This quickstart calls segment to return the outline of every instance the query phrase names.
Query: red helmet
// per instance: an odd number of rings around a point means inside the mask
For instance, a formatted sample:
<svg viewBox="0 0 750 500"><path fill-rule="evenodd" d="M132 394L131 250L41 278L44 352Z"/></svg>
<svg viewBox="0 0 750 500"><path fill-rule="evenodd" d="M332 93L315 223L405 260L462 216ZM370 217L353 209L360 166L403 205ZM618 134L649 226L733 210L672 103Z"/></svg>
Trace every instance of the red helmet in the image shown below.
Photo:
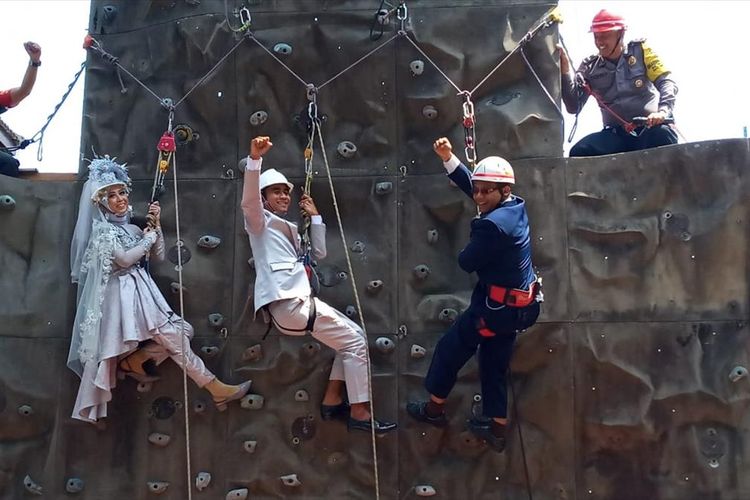
<svg viewBox="0 0 750 500"><path fill-rule="evenodd" d="M605 9L601 9L594 17L590 28L590 32L595 33L627 29L627 25L626 25L623 17L619 15L610 12Z"/></svg>

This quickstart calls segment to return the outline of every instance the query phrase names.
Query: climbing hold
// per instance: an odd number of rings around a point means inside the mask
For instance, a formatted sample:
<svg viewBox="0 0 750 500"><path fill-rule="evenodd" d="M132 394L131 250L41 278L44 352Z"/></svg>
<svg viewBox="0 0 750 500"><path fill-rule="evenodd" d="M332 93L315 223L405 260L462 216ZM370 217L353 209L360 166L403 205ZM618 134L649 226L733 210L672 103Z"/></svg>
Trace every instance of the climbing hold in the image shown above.
<svg viewBox="0 0 750 500"><path fill-rule="evenodd" d="M423 358L426 354L426 349L420 345L414 344L411 347L410 354L412 358L418 359Z"/></svg>
<svg viewBox="0 0 750 500"><path fill-rule="evenodd" d="M201 352L207 357L212 357L216 355L220 352L220 348L217 346L212 346L208 345L210 346L205 346L201 347Z"/></svg>
<svg viewBox="0 0 750 500"><path fill-rule="evenodd" d="M207 487L208 487L211 481L212 477L209 472L199 472L196 477L195 483L197 490L201 491Z"/></svg>
<svg viewBox="0 0 750 500"><path fill-rule="evenodd" d="M286 43L278 43L273 47L273 51L278 54L286 55L290 55L293 51L292 46Z"/></svg>
<svg viewBox="0 0 750 500"><path fill-rule="evenodd" d="M19 407L18 407L17 411L19 415L26 417L30 416L34 414L34 411L32 407L28 405L23 405Z"/></svg>
<svg viewBox="0 0 750 500"><path fill-rule="evenodd" d="M290 475L281 476L280 479L285 486L294 487L302 486L301 485L301 483L298 478L296 474L288 474Z"/></svg>
<svg viewBox="0 0 750 500"><path fill-rule="evenodd" d="M420 279L424 279L428 277L430 273L430 269L427 265L423 264L419 264L421 265L417 265L414 269L413 272L416 278Z"/></svg>
<svg viewBox="0 0 750 500"><path fill-rule="evenodd" d="M309 440L313 438L315 434L316 428L314 417L311 415L303 417L299 417L295 419L292 425L291 431L293 438L300 440Z"/></svg>
<svg viewBox="0 0 750 500"><path fill-rule="evenodd" d="M204 235L199 238L197 245L203 248L213 249L217 247L221 244L221 239L217 237L209 235Z"/></svg>
<svg viewBox="0 0 750 500"><path fill-rule="evenodd" d="M176 143L180 145L184 145L199 139L200 135L198 132L193 130L189 125L183 124L179 124L174 127L173 131Z"/></svg>
<svg viewBox="0 0 750 500"><path fill-rule="evenodd" d="M687 231L683 231L680 235L680 239L685 242L686 242L690 241L692 237L691 233Z"/></svg>
<svg viewBox="0 0 750 500"><path fill-rule="evenodd" d="M70 478L67 479L65 488L67 493L78 493L84 490L84 481L78 478Z"/></svg>
<svg viewBox="0 0 750 500"><path fill-rule="evenodd" d="M235 489L228 492L224 500L246 500L250 491L246 488L238 488L240 489Z"/></svg>
<svg viewBox="0 0 750 500"><path fill-rule="evenodd" d="M479 394L475 394L473 397L473 401L476 402L481 402L482 400L482 396Z"/></svg>
<svg viewBox="0 0 750 500"><path fill-rule="evenodd" d="M386 337L380 337L376 339L375 345L381 353L387 354L393 351L396 347L395 343L390 339Z"/></svg>
<svg viewBox="0 0 750 500"><path fill-rule="evenodd" d="M457 317L458 313L455 309L449 308L445 308L440 311L438 318L439 320L445 323L453 323Z"/></svg>
<svg viewBox="0 0 750 500"><path fill-rule="evenodd" d="M409 67L411 72L413 76L418 76L422 74L424 70L425 65L423 61L421 60L414 60L410 62Z"/></svg>
<svg viewBox="0 0 750 500"><path fill-rule="evenodd" d="M243 361L256 361L262 358L263 353L262 351L262 347L260 344L256 344L244 350L242 356Z"/></svg>
<svg viewBox="0 0 750 500"><path fill-rule="evenodd" d="M354 156L357 150L356 145L350 141L342 141L337 148L338 153L343 157L348 159Z"/></svg>
<svg viewBox="0 0 750 500"><path fill-rule="evenodd" d="M307 391L303 389L302 389L295 391L295 395L294 397L296 402L305 402L309 401L309 395Z"/></svg>
<svg viewBox="0 0 750 500"><path fill-rule="evenodd" d="M357 311L354 305L347 305L345 309L345 314L349 317L353 317L356 315Z"/></svg>
<svg viewBox="0 0 750 500"><path fill-rule="evenodd" d="M172 438L168 435L156 432L152 432L154 433L149 434L148 439L149 442L159 447L166 447L169 443Z"/></svg>
<svg viewBox="0 0 750 500"><path fill-rule="evenodd" d="M216 327L222 327L224 324L224 316L220 313L211 313L208 317L208 321L211 326Z"/></svg>
<svg viewBox="0 0 750 500"><path fill-rule="evenodd" d="M374 280L369 282L367 286L367 290L372 293L377 292L382 289L383 285L383 281L381 280Z"/></svg>
<svg viewBox="0 0 750 500"><path fill-rule="evenodd" d="M419 485L415 487L415 492L417 496L424 497L430 497L436 495L436 490L432 486L428 485Z"/></svg>
<svg viewBox="0 0 750 500"><path fill-rule="evenodd" d="M203 400L198 399L193 401L193 409L194 413L198 414L203 413L206 409L207 405L206 404Z"/></svg>
<svg viewBox="0 0 750 500"><path fill-rule="evenodd" d="M383 25L387 23L390 14L388 9L381 9L377 11L376 15L376 19L379 24Z"/></svg>
<svg viewBox="0 0 750 500"><path fill-rule="evenodd" d="M106 5L102 8L103 12L103 18L105 23L109 24L113 22L116 17L118 12L116 7L112 5Z"/></svg>
<svg viewBox="0 0 750 500"><path fill-rule="evenodd" d="M729 377L732 382L736 382L743 378L747 376L748 371L745 367L741 366L735 366L731 371Z"/></svg>
<svg viewBox="0 0 750 500"><path fill-rule="evenodd" d="M339 271L341 272L337 273L337 277L339 280L340 281L344 281L348 279L348 275L347 272L343 271Z"/></svg>
<svg viewBox="0 0 750 500"><path fill-rule="evenodd" d="M179 243L171 247L167 253L167 257L170 262L176 266L177 266L179 262L178 257L180 257L182 265L187 264L190 260L192 255L189 249L181 242L177 242Z"/></svg>
<svg viewBox="0 0 750 500"><path fill-rule="evenodd" d="M158 494L164 493L169 486L170 482L160 481L151 481L147 483L148 489L151 493Z"/></svg>
<svg viewBox="0 0 750 500"><path fill-rule="evenodd" d="M393 186L392 182L388 181L386 181L382 182L376 183L375 189L375 193L378 195L383 195L392 192Z"/></svg>
<svg viewBox="0 0 750 500"><path fill-rule="evenodd" d="M306 342L301 348L301 354L306 356L311 357L317 354L321 349L321 345L317 342Z"/></svg>
<svg viewBox="0 0 750 500"><path fill-rule="evenodd" d="M16 203L13 197L9 195L0 195L0 210L5 210L9 211L15 208Z"/></svg>
<svg viewBox="0 0 750 500"><path fill-rule="evenodd" d="M668 220L672 218L673 217L673 213L671 211L667 210L665 211L664 211L662 215L665 220Z"/></svg>
<svg viewBox="0 0 750 500"><path fill-rule="evenodd" d="M257 441L253 440L246 440L248 441L244 441L243 446L244 451L252 455L255 451L257 446Z"/></svg>
<svg viewBox="0 0 750 500"><path fill-rule="evenodd" d="M256 394L248 394L242 398L240 404L241 408L246 409L258 410L262 408L264 403L264 397L260 395Z"/></svg>
<svg viewBox="0 0 750 500"><path fill-rule="evenodd" d="M267 121L268 115L267 111L260 110L254 112L250 117L250 121L251 125L256 126L262 125Z"/></svg>
<svg viewBox="0 0 750 500"><path fill-rule="evenodd" d="M164 396L156 398L152 403L151 409L155 418L162 420L172 417L176 410L178 405L176 401L171 398Z"/></svg>
<svg viewBox="0 0 750 500"><path fill-rule="evenodd" d="M247 262L251 269L255 270L255 261L253 257L249 258Z"/></svg>
<svg viewBox="0 0 750 500"><path fill-rule="evenodd" d="M433 244L437 242L438 240L438 230L436 229L429 229L427 233L427 239L428 243Z"/></svg>
<svg viewBox="0 0 750 500"><path fill-rule="evenodd" d="M139 382L136 388L138 393L147 393L151 391L153 387L153 382Z"/></svg>
<svg viewBox="0 0 750 500"><path fill-rule="evenodd" d="M172 293L177 294L180 292L180 284L177 282L172 282L171 281L170 286ZM187 291L186 287L183 284L182 289L183 293Z"/></svg>
<svg viewBox="0 0 750 500"><path fill-rule="evenodd" d="M352 252L357 253L363 253L365 249L365 243L361 241L354 241L350 248Z"/></svg>
<svg viewBox="0 0 750 500"><path fill-rule="evenodd" d="M33 481L29 475L26 475L23 480L23 483L26 490L35 495L42 496L42 487Z"/></svg>
<svg viewBox="0 0 750 500"><path fill-rule="evenodd" d="M423 107L422 112L423 116L426 118L431 120L437 118L438 114L438 112L436 108L435 107L431 105L426 105L428 106Z"/></svg>

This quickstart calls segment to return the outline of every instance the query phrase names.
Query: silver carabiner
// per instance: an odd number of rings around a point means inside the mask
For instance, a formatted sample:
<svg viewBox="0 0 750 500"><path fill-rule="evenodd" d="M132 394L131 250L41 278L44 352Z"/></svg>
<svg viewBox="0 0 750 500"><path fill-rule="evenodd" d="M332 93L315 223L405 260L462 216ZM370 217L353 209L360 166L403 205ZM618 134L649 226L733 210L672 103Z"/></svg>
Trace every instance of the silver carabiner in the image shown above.
<svg viewBox="0 0 750 500"><path fill-rule="evenodd" d="M240 19L242 23L242 28L244 28L248 27L251 23L252 17L251 19L251 14L248 8L243 6L241 10L240 8Z"/></svg>
<svg viewBox="0 0 750 500"><path fill-rule="evenodd" d="M405 28L406 21L408 18L408 8L405 1L402 0L399 5L397 9L397 18L401 23L401 31L404 32Z"/></svg>

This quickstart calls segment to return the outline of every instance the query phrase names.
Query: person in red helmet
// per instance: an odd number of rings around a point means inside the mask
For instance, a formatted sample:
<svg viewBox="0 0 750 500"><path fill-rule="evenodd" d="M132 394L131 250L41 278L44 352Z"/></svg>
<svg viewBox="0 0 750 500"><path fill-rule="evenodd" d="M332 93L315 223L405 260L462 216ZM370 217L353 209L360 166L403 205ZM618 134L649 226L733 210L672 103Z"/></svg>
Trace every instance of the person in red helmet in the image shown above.
<svg viewBox="0 0 750 500"><path fill-rule="evenodd" d="M585 58L574 75L571 71L570 60L565 50L560 47L560 65L562 81L562 97L567 111L577 116L590 95L598 102L602 113L604 129L583 138L570 149L570 156L595 156L644 149L677 143L677 135L668 122L673 121L673 110L678 89L669 71L655 52L641 39L625 42L626 23L622 17L606 10L602 10L593 17L590 30L593 34L598 53Z"/></svg>

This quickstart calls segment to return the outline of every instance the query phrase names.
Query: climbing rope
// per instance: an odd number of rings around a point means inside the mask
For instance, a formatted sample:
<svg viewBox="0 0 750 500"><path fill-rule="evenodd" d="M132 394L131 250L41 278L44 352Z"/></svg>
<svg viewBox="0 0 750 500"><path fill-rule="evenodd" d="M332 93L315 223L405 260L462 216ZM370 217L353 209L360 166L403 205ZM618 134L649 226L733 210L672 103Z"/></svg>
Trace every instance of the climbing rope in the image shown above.
<svg viewBox="0 0 750 500"><path fill-rule="evenodd" d="M86 67L86 62L84 61L63 95L61 99L47 118L43 126L31 137L33 138L23 140L18 146L3 149L6 151L11 152L24 149L34 142L38 142L37 157L38 162L43 160L43 139L47 128L61 107L68 97Z"/></svg>
<svg viewBox="0 0 750 500"><path fill-rule="evenodd" d="M518 414L518 407L510 367L508 367L507 374L508 383L510 386L513 404L514 419L515 419L518 432L521 451L524 469L527 492L529 500L533 500L529 473L523 438L521 423Z"/></svg>
<svg viewBox="0 0 750 500"><path fill-rule="evenodd" d="M351 279L352 289L359 318L365 341L367 347L367 334L363 312L358 292L354 273L348 246L333 182L330 167L322 134L320 127L316 127L318 137L322 156L325 167L334 209L336 215L337 221L346 259L348 272ZM370 403L370 413L371 435L373 458L373 467L375 486L375 494L376 500L380 500L379 477L376 437L375 430L375 412L372 385L372 372L369 349L368 346L367 351L368 387L368 392Z"/></svg>

